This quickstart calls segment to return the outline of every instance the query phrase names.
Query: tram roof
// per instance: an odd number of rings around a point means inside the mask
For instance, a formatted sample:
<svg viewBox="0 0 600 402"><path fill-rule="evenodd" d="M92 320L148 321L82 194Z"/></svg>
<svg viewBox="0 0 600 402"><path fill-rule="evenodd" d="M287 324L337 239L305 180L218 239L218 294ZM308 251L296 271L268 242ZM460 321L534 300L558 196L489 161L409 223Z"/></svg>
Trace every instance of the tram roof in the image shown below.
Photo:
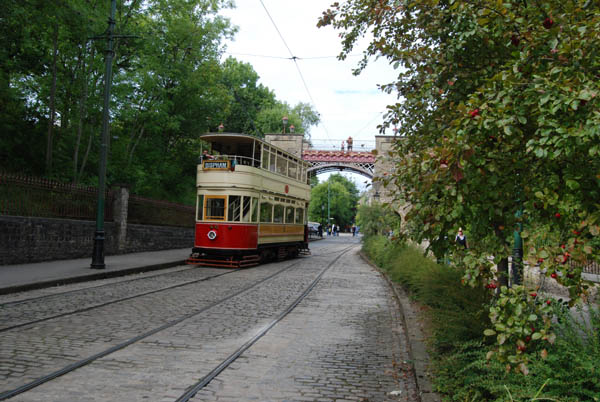
<svg viewBox="0 0 600 402"><path fill-rule="evenodd" d="M233 133L208 133L200 136L201 139L211 143L228 144L245 144L252 143L253 141L266 142L259 138L247 134Z"/></svg>
<svg viewBox="0 0 600 402"><path fill-rule="evenodd" d="M234 146L238 146L246 144L250 145L255 141L261 143L263 143L288 155L297 159L303 160L291 154L283 149L271 144L263 139L248 134L234 133L208 133L200 136L200 140L201 139L208 142L212 144L216 144L233 147Z"/></svg>

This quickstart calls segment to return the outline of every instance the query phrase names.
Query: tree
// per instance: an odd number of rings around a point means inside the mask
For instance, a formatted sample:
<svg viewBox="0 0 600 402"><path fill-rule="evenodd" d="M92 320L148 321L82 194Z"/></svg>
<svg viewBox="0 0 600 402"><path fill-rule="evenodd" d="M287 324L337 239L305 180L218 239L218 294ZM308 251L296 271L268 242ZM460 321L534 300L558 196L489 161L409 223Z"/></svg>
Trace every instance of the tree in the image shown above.
<svg viewBox="0 0 600 402"><path fill-rule="evenodd" d="M256 125L260 133L278 133L283 132L283 128L282 117L288 117L286 132L290 133L289 129L293 125L296 133L302 133L310 138L310 127L316 125L320 122L319 114L313 110L311 106L305 103L298 103L296 106L292 107L285 102L277 102L274 106L263 109L258 113Z"/></svg>
<svg viewBox="0 0 600 402"><path fill-rule="evenodd" d="M355 184L340 174L330 176L326 182L320 183L311 188L311 201L309 205L309 220L313 221L317 221L327 226L328 212L332 222L344 229L353 223L356 210L356 206L358 199L358 191Z"/></svg>
<svg viewBox="0 0 600 402"><path fill-rule="evenodd" d="M366 236L379 235L387 235L391 229L395 232L400 228L401 222L400 216L389 206L385 206L381 204L370 204L365 202L360 204L358 208L358 212L356 216L356 222L359 227L361 232Z"/></svg>
<svg viewBox="0 0 600 402"><path fill-rule="evenodd" d="M227 91L227 101L229 105L227 108L227 114L221 122L214 123L223 123L227 131L232 132L254 134L258 134L258 130L256 126L256 119L261 110L272 107L276 104L276 99L274 93L266 87L258 83L259 77L250 64L241 62L233 58L229 57L222 65L222 75L221 82L225 91Z"/></svg>
<svg viewBox="0 0 600 402"><path fill-rule="evenodd" d="M387 92L397 91L403 101L391 106L384 126L400 124L400 138L395 150L401 161L390 179L401 190L396 201L407 203L410 237L418 241L429 239L432 249L438 256L444 252L444 237L462 226L469 225L472 248L455 262L465 269L464 281L472 285L489 286L494 275L487 257L493 255L499 268L507 267L514 227L523 222L527 228L523 235L529 241L525 256L533 263L540 263L547 274L569 288L572 302L585 295L586 286L581 279L581 270L586 261L598 258L600 212L597 203L600 187L597 174L600 170L598 130L600 126L599 101L600 86L598 58L593 56L600 46L600 4L590 1L444 1L420 0L408 2L352 0L324 12L319 25L332 25L342 31L343 58L351 51L358 38L370 31L374 35L358 71L366 66L369 56L384 56L399 71L397 81L381 86ZM490 310L495 327L487 335L498 335L497 354L523 372L527 371L527 337L537 341L552 341L548 308L535 303L537 293L518 286L509 289L504 286L499 302L504 308ZM526 311L540 323L534 334L522 315ZM509 302L521 298L528 301L526 310ZM506 285L506 277L500 276L500 285Z"/></svg>

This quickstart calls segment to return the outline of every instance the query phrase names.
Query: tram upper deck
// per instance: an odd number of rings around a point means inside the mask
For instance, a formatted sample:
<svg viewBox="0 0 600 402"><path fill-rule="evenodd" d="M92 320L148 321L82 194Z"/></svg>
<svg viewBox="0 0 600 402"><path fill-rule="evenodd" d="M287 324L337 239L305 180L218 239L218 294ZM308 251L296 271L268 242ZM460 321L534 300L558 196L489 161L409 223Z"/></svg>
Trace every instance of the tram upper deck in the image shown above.
<svg viewBox="0 0 600 402"><path fill-rule="evenodd" d="M258 138L243 134L220 133L218 134L206 134L199 137L211 145L211 155L202 157L201 162L198 166L197 185L199 189L203 188L224 189L240 188L277 193L285 193L289 196L301 199L307 199L308 183L307 170L309 166L308 163L297 157ZM231 174L232 170L236 174Z"/></svg>

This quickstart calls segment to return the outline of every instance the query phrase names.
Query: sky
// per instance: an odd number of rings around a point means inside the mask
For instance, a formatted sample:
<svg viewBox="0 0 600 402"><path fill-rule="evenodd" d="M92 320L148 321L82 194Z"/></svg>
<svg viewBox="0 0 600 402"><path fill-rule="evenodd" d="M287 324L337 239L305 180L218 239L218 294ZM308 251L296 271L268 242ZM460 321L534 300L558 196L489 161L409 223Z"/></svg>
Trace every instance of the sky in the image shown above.
<svg viewBox="0 0 600 402"><path fill-rule="evenodd" d="M375 135L379 134L377 127L382 121L386 106L397 101L395 96L386 94L378 90L377 85L392 81L395 76L394 70L383 60L374 61L357 77L351 73L359 62L362 51L367 45L366 40L344 61L339 61L336 57L341 51L339 32L330 27L316 28L320 14L329 7L333 0L236 0L236 9L221 11L239 30L234 39L226 43L226 55L251 64L260 77L260 83L273 90L277 98L293 106L300 102L309 103L320 114L321 124L311 128L311 139L316 149L339 149L342 141L352 136L354 140L354 150L364 149L369 150L375 146ZM290 57L297 57L296 64Z"/></svg>

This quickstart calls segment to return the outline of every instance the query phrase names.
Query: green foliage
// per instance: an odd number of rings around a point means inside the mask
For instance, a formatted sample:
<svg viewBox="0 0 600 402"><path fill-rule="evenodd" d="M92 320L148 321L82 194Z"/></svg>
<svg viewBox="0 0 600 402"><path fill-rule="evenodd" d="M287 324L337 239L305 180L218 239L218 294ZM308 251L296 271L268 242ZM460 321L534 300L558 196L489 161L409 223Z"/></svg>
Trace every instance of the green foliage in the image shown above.
<svg viewBox="0 0 600 402"><path fill-rule="evenodd" d="M490 299L490 294L480 288L466 288L461 285L462 272L455 268L438 264L433 260L425 255L421 249L396 243L383 236L372 236L366 238L364 242L365 251L373 261L384 269L393 280L399 282L410 291L412 298L429 308L428 315L431 321L433 334L430 342L438 353L444 353L453 350L457 343L481 339L484 329L490 326L486 306Z"/></svg>
<svg viewBox="0 0 600 402"><path fill-rule="evenodd" d="M521 1L418 0L409 2L350 0L331 5L319 21L319 25L332 25L341 31L344 57L351 52L358 38L369 32L373 37L357 72L366 66L370 56L386 58L398 71L397 80L381 87L385 92L397 92L402 101L390 106L385 126L399 126L399 137L394 153L398 160L394 174L383 179L384 185L393 183L399 190L395 202L405 207L408 225L403 226L406 236L419 243L426 239L436 254L443 252L445 237L460 226L469 225L471 240L478 244L453 261L464 268L465 283L483 287L494 274L486 258L493 255L496 261L506 260L511 252L514 228L525 224L528 244L525 257L535 262L541 259L548 275L569 288L572 304L585 295L586 287L581 278L581 267L586 261L600 258L597 247L600 230L600 175L599 140L600 115L597 111L600 103L599 59L593 56L600 47L600 2L575 0ZM542 247L532 246L540 242L546 244Z"/></svg>
<svg viewBox="0 0 600 402"><path fill-rule="evenodd" d="M401 219L399 215L388 206L376 203L368 204L364 203L359 205L356 218L357 225L360 227L360 231L367 236L388 234L392 229L396 234L401 224Z"/></svg>
<svg viewBox="0 0 600 402"><path fill-rule="evenodd" d="M597 380L600 367L600 312L597 305L588 310L570 309L563 303L552 303L550 308L555 319L554 331L556 336L554 342L546 345L548 352L545 359L534 359L528 364L529 376L522 376L498 360L486 358L490 347L482 335L485 328L489 328L492 324L487 315L487 305L492 297L490 292L478 287L472 288L461 286L462 271L454 268L437 264L419 249L394 242L383 236L370 236L363 239L363 251L394 280L401 283L410 293L412 298L427 308L421 309L429 318L430 342L434 371L434 382L438 392L442 393L444 400L469 401L525 401L529 400L600 401L600 384ZM542 355L543 348L537 346L536 353ZM536 319L536 325L543 320Z"/></svg>
<svg viewBox="0 0 600 402"><path fill-rule="evenodd" d="M528 374L528 368L529 356L533 351L537 351L548 344L553 344L556 338L555 334L550 330L552 316L551 299L541 300L535 292L528 293L526 287L516 285L511 288L503 286L498 298L490 309L490 318L493 329L485 329L484 336L496 336L498 346L495 351L490 351L487 356L489 358L497 352L500 362L508 361L511 365L515 365L517 371ZM544 359L547 355L547 349L542 349L540 353Z"/></svg>
<svg viewBox="0 0 600 402"><path fill-rule="evenodd" d="M309 105L301 102L292 107L285 102L278 102L270 107L266 107L261 110L256 117L256 127L259 133L263 134L272 133L282 133L284 128L282 121L283 117L288 117L286 129L286 133L290 133L290 128L293 124L295 133L303 133L310 140L310 127L318 124L320 120L318 113Z"/></svg>
<svg viewBox="0 0 600 402"><path fill-rule="evenodd" d="M339 174L329 176L328 181L314 185L311 191L311 201L309 205L309 220L319 222L325 227L327 226L328 211L331 218L331 222L343 228L351 226L354 221L356 206L358 199L358 191L354 183Z"/></svg>

